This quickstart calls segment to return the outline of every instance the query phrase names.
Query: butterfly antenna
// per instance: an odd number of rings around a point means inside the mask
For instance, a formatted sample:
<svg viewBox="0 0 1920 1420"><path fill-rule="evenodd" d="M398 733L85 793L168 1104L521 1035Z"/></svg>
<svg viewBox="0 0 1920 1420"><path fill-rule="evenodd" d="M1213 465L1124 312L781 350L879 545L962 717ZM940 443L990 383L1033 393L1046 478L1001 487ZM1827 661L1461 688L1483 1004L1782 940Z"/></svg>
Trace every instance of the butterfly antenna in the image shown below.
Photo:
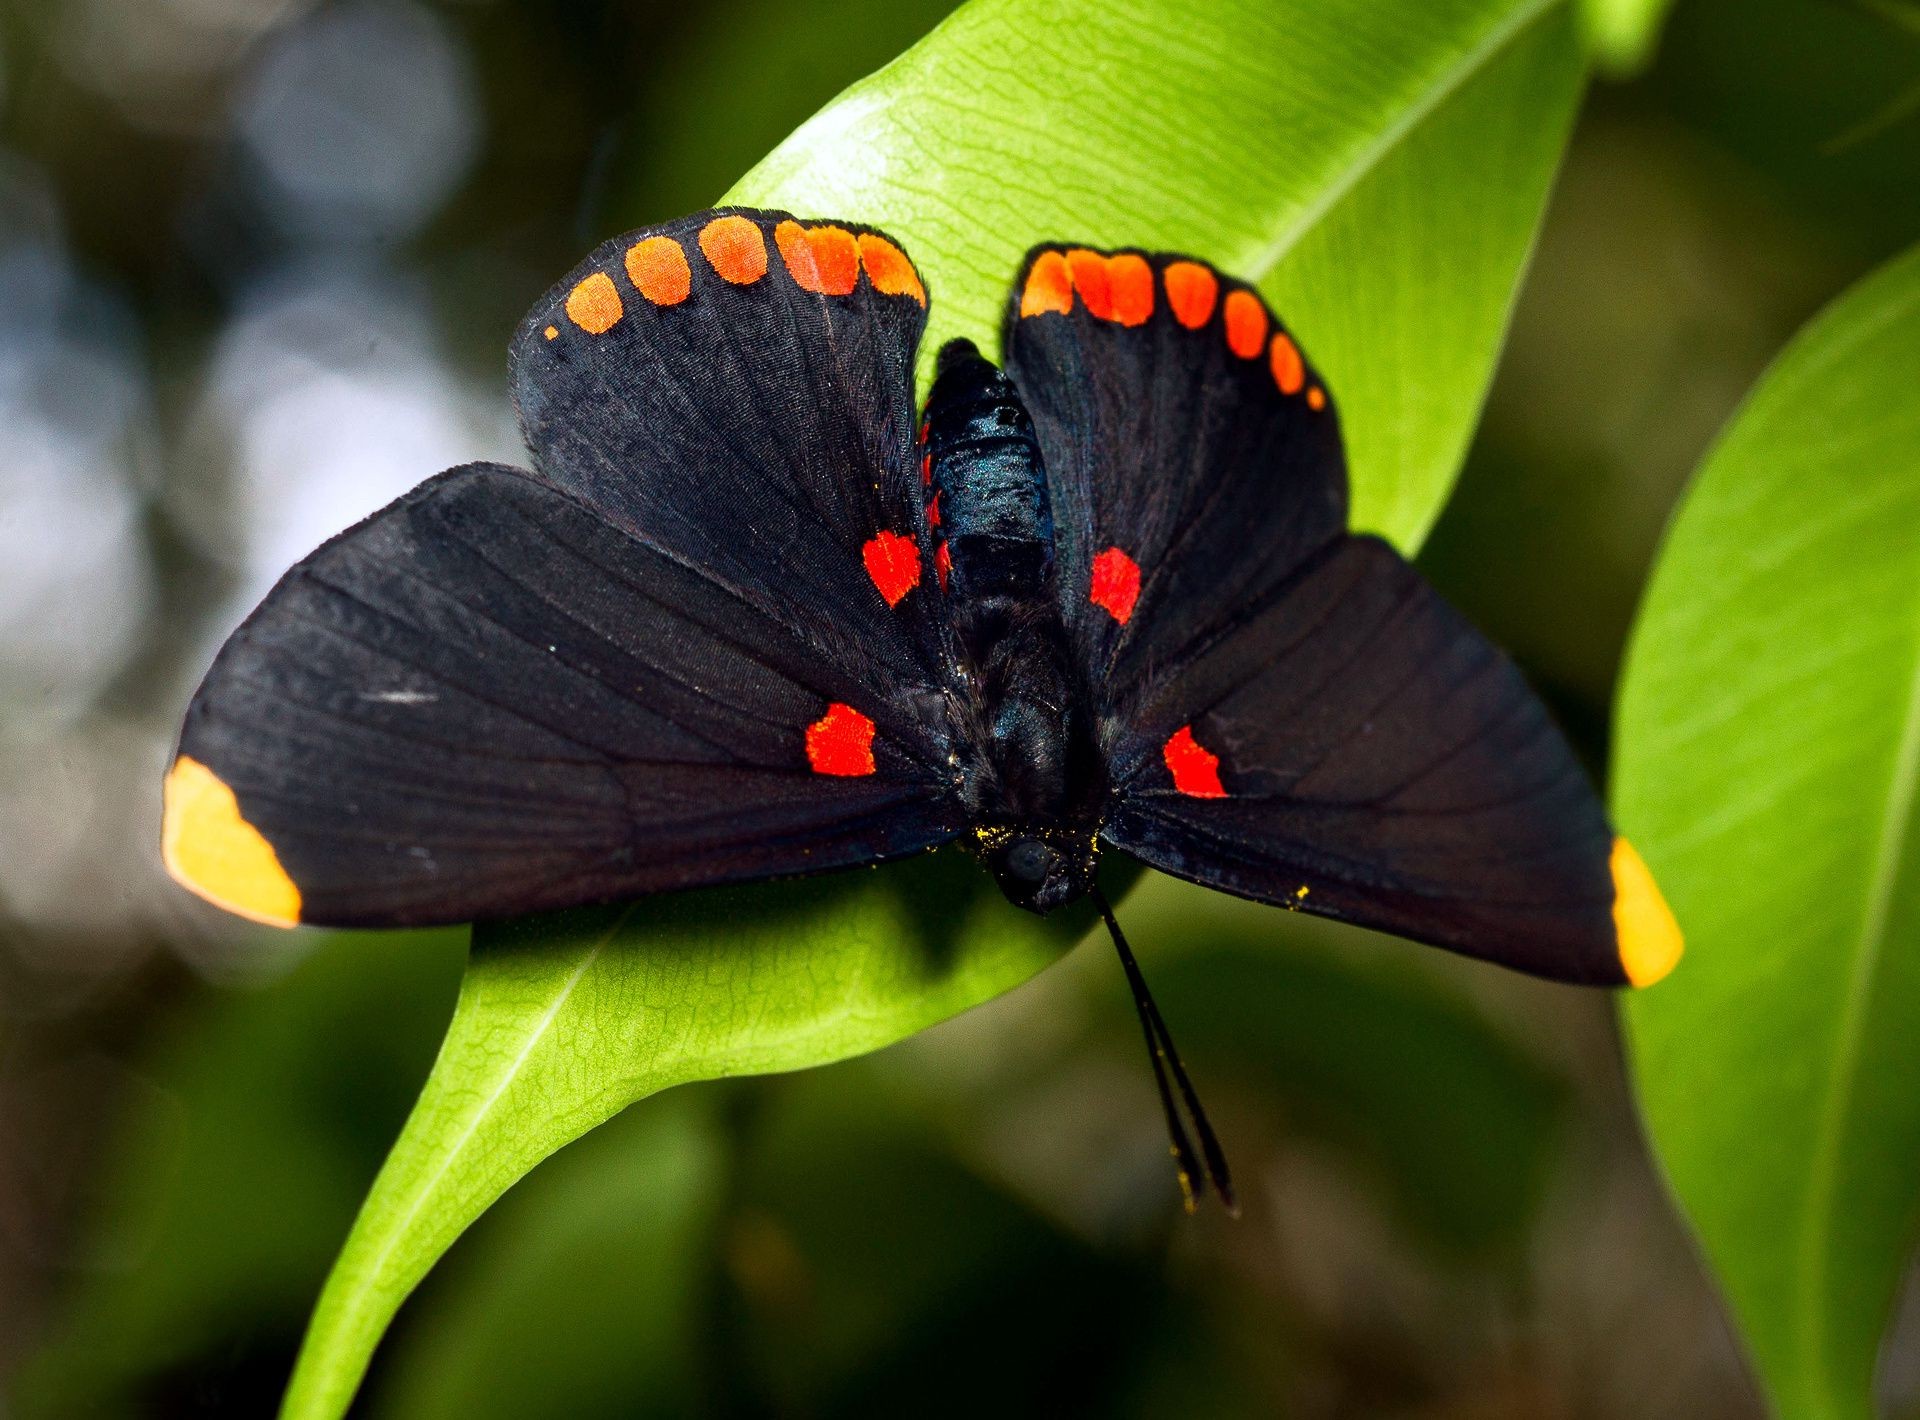
<svg viewBox="0 0 1920 1420"><path fill-rule="evenodd" d="M1165 1116L1186 1209L1191 1214L1210 1181L1229 1215L1238 1217L1238 1206L1225 1156L1182 1062L1170 1032L1157 1007L1109 903L1097 887L1090 893L1108 928L1129 983L1144 1032ZM1200 1141L1204 1173L1198 1167L1169 1082L1170 1073Z"/></svg>

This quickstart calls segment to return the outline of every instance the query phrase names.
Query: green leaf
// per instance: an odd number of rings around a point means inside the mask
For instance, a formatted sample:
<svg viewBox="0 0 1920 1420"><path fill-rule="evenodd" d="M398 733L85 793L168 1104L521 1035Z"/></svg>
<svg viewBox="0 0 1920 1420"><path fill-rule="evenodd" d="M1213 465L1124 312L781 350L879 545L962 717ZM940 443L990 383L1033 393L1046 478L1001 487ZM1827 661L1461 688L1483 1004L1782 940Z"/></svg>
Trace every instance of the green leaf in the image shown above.
<svg viewBox="0 0 1920 1420"><path fill-rule="evenodd" d="M1642 71L1651 60L1672 0L1579 0L1583 30L1597 63L1611 75L1624 78Z"/></svg>
<svg viewBox="0 0 1920 1420"><path fill-rule="evenodd" d="M1260 282L1302 336L1340 397L1351 448L1357 523L1415 546L1443 503L1472 429L1581 84L1578 38L1568 5L1540 0L1440 0L1411 9L1359 0L1241 0L1198 8L1165 0L974 0L902 58L837 99L750 173L727 199L883 224L909 245L934 297L926 359L944 338L968 333L991 348L1008 284L1026 247L1045 237L1187 249ZM285 1406L289 1417L340 1415L395 1309L459 1232L537 1161L632 1102L672 1084L724 1074L795 1069L878 1047L1010 988L1058 956L1087 924L1084 915L1040 925L1007 908L970 863L949 856L821 883L706 894L481 934L445 1049L322 1294Z"/></svg>
<svg viewBox="0 0 1920 1420"><path fill-rule="evenodd" d="M1635 1074L1658 1151L1719 1275L1782 1415L1868 1416L1875 1356L1920 1210L1920 872L1914 811L1920 732L1920 248L1858 285L1813 322L1766 374L1709 458L1670 534L1631 645L1620 705L1615 779L1618 817L1659 876L1689 937L1689 953L1670 981L1632 999L1627 1009Z"/></svg>

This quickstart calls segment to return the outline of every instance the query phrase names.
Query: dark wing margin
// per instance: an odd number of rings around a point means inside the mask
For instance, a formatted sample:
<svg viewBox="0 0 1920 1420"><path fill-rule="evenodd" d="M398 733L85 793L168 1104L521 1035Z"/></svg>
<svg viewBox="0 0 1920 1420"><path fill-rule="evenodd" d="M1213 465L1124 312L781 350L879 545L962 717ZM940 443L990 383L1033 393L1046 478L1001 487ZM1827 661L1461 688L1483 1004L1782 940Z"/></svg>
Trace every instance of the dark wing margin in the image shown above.
<svg viewBox="0 0 1920 1420"><path fill-rule="evenodd" d="M1188 649L1118 708L1110 761L1116 795L1104 837L1155 868L1233 893L1390 932L1556 980L1601 985L1648 984L1670 969L1682 949L1679 933L1647 870L1625 840L1614 838L1591 784L1546 710L1512 665L1386 544L1371 537L1342 537L1243 611L1233 627Z"/></svg>
<svg viewBox="0 0 1920 1420"><path fill-rule="evenodd" d="M1007 370L1030 410L1045 461L1056 532L1056 568L1062 608L1097 699L1149 677L1159 663L1216 630L1346 528L1347 479L1336 413L1324 381L1255 290L1194 259L1176 254L1044 246L1028 254L1002 325Z"/></svg>
<svg viewBox="0 0 1920 1420"><path fill-rule="evenodd" d="M167 788L162 848L173 876L219 905L262 921L392 927L491 918L711 883L804 873L910 854L951 837L962 827L936 769L942 754L908 694L875 695L873 667L772 618L714 578L637 539L576 498L515 469L475 464L432 479L295 565L225 645L190 705Z"/></svg>
<svg viewBox="0 0 1920 1420"><path fill-rule="evenodd" d="M703 569L768 615L798 629L858 645L875 668L906 683L934 684L940 642L928 603L933 571L919 553L925 509L914 431L914 359L928 313L926 287L902 249L882 233L852 224L804 223L782 212L720 208L624 235L603 244L534 306L510 345L510 376L524 434L539 474L671 556Z"/></svg>

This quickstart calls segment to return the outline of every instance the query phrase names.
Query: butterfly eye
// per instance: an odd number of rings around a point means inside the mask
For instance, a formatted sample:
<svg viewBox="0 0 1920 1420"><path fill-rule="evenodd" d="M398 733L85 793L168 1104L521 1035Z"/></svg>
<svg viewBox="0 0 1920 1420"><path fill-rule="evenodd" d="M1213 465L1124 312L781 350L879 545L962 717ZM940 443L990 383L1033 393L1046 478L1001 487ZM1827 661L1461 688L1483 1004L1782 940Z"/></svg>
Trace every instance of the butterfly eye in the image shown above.
<svg viewBox="0 0 1920 1420"><path fill-rule="evenodd" d="M1054 851L1039 840L1027 839L1014 845L1008 853L1006 863L1009 874L1022 882L1039 883L1045 880L1056 858Z"/></svg>

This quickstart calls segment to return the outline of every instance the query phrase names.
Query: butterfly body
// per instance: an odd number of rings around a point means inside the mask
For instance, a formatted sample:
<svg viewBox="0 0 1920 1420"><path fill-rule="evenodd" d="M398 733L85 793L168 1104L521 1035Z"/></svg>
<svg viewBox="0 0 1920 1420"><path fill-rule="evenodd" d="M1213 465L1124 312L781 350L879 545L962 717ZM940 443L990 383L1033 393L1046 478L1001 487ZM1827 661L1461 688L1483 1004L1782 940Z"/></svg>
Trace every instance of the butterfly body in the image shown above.
<svg viewBox="0 0 1920 1420"><path fill-rule="evenodd" d="M1042 914L1077 899L1092 887L1106 780L1088 707L1091 702L1074 664L1055 586L1054 530L1043 458L1030 418L1012 382L965 340L943 348L923 421L923 465L945 594L949 707L955 740L955 791L974 827L973 845L1012 903Z"/></svg>

